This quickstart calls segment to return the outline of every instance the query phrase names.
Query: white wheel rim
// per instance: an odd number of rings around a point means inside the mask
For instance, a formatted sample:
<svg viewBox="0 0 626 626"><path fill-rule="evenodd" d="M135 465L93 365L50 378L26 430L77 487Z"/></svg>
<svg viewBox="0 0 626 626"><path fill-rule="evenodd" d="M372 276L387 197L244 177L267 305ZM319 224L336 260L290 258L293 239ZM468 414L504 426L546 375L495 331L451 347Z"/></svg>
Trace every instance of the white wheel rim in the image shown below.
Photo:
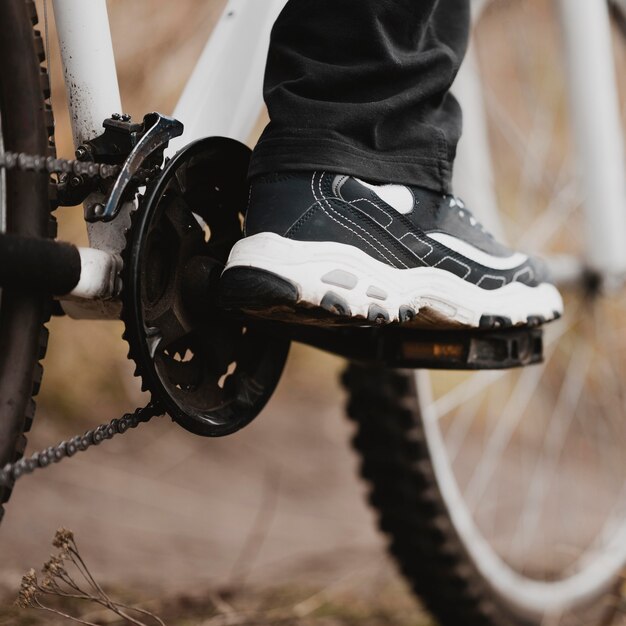
<svg viewBox="0 0 626 626"><path fill-rule="evenodd" d="M438 425L439 418L432 398L429 374L422 370L415 373L424 429L437 482L454 527L479 571L500 596L523 609L542 614L559 614L593 597L607 586L620 572L626 559L626 523L620 528L598 556L581 565L583 569L578 574L557 582L542 582L520 575L499 556L476 525L461 493L449 461L447 448ZM497 373L494 380L501 374Z"/></svg>

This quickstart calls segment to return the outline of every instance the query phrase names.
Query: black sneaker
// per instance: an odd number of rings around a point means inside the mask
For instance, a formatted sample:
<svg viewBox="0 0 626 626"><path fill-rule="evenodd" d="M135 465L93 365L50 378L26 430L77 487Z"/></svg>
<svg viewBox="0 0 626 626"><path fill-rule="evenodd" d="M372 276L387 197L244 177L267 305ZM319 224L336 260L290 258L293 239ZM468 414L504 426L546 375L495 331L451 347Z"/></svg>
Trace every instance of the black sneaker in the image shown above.
<svg viewBox="0 0 626 626"><path fill-rule="evenodd" d="M283 173L257 178L252 183L244 237L233 247L221 280L222 304L227 308L276 319L309 323L374 323L407 322L445 327L497 327L541 324L561 316L563 305L559 291L549 282L544 265L522 253L512 251L495 241L457 198L410 186L368 183L351 176L322 172L306 173Z"/></svg>

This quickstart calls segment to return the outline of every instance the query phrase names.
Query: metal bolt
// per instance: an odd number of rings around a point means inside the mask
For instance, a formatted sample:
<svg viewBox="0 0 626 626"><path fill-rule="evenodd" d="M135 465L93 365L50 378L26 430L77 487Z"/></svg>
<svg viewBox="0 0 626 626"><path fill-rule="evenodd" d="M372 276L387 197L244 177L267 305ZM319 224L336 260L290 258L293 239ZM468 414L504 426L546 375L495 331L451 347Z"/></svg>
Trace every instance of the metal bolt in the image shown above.
<svg viewBox="0 0 626 626"><path fill-rule="evenodd" d="M93 205L92 210L93 214L97 216L101 216L104 212L105 208L103 204L98 203Z"/></svg>
<svg viewBox="0 0 626 626"><path fill-rule="evenodd" d="M83 182L82 177L78 176L72 176L69 181L71 187L77 187Z"/></svg>
<svg viewBox="0 0 626 626"><path fill-rule="evenodd" d="M112 117L113 120L120 120L122 116L118 113L113 113L111 117Z"/></svg>
<svg viewBox="0 0 626 626"><path fill-rule="evenodd" d="M122 114L121 116L121 120L125 122L130 122L131 120L131 115L127 114Z"/></svg>
<svg viewBox="0 0 626 626"><path fill-rule="evenodd" d="M79 160L83 160L88 156L88 152L86 148L82 146L79 146L76 151L75 154L77 159Z"/></svg>

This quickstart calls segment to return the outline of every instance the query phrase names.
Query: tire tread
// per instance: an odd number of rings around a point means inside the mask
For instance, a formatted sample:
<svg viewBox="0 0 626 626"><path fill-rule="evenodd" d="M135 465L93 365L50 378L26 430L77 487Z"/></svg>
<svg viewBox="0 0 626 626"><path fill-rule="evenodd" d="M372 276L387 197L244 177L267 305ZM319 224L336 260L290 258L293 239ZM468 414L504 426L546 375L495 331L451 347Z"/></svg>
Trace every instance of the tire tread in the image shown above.
<svg viewBox="0 0 626 626"><path fill-rule="evenodd" d="M448 516L439 491L419 419L409 407L416 402L408 373L352 364L343 376L343 382L349 393L348 415L358 426L352 442L361 459L360 471L370 488L369 501L377 511L379 527L389 538L389 551L413 589L443 626L519 626L530 622L516 619L496 606L459 540Z"/></svg>
<svg viewBox="0 0 626 626"><path fill-rule="evenodd" d="M26 41L23 47L30 48L39 66L39 82L43 106L40 105L48 138L48 156L56 156L56 151L54 145L54 119L50 99L50 83L47 68L43 64L45 60L45 49L40 31L33 29L39 22L36 6L34 0L24 0L25 10L25 17L30 21L32 38L29 45ZM21 433L16 439L14 447L13 462L19 460L23 455L26 449L27 439L24 433L30 431L33 423L36 407L34 398L39 392L43 376L43 366L41 362L45 358L48 342L49 332L45 324L50 320L51 302L44 302L42 309L36 356L37 360L33 368L30 396L27 400L23 414ZM57 227L56 218L51 214L57 207L55 202L56 192L54 181L50 179L48 187L50 200L49 205L48 225L45 229L45 235L51 238L56 237ZM0 488L0 522L4 516L4 504L10 499L12 488Z"/></svg>

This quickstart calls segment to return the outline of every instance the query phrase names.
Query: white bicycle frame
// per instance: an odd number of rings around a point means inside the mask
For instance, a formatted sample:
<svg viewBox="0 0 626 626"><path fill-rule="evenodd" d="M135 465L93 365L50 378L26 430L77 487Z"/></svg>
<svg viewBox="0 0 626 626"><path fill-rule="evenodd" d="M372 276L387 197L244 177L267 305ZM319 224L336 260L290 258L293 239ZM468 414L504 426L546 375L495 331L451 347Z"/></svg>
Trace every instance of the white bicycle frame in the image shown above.
<svg viewBox="0 0 626 626"><path fill-rule="evenodd" d="M626 273L626 165L613 58L608 4L592 0L558 0L565 45L574 134L576 139L589 247L584 258L555 259L552 265L557 283L579 281L588 269L621 283ZM245 141L254 127L262 107L262 80L271 26L287 0L229 0L199 59L172 115L185 124L185 134L170 144L170 154L202 136L221 135ZM53 0L75 146L102 133L102 121L122 108L105 0ZM497 203L494 196L484 103L472 49L454 88L464 108L465 130L456 163L455 186L489 227L497 230ZM87 225L91 249L81 249L83 264L80 283L62 305L73 317L115 318L120 310L114 299L118 261L108 249L109 233L115 234L117 219L109 224ZM486 0L473 0L477 16Z"/></svg>

